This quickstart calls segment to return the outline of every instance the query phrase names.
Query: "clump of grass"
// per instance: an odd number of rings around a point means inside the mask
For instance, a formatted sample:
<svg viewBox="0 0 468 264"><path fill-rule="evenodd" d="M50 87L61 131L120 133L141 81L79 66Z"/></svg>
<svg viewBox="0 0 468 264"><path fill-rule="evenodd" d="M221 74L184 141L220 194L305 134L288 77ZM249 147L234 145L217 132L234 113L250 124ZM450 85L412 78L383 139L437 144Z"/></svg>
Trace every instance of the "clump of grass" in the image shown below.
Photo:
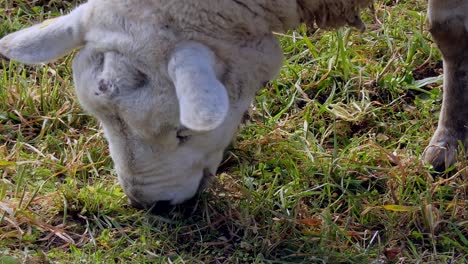
<svg viewBox="0 0 468 264"><path fill-rule="evenodd" d="M212 187L200 196L192 208L157 216L129 207L116 179L99 124L81 110L74 94L70 70L71 56L48 66L32 67L11 62L0 66L0 262L10 263L31 262L112 263L118 262L223 263L463 263L467 256L466 199L467 161L462 159L446 174L434 177L429 168L422 166L419 159L435 127L441 99L441 58L424 26L426 1L376 1L374 13L366 13L368 29L363 35L346 28L332 32L303 28L279 37L285 52L285 64L279 77L258 93L250 120L241 130ZM14 0L4 2L0 16L0 36L52 16L78 3L62 1L34 1Z"/></svg>

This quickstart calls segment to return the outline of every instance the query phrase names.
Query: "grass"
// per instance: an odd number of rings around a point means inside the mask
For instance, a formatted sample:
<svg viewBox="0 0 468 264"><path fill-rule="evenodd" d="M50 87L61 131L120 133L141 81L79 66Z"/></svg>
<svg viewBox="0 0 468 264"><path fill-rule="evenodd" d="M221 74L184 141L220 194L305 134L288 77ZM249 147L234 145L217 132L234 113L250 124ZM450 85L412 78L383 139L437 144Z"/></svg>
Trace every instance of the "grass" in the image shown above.
<svg viewBox="0 0 468 264"><path fill-rule="evenodd" d="M102 132L96 120L82 111L74 94L70 71L71 56L51 64L33 67L11 62L0 67L0 263L287 263L468 263L468 230L466 216L467 186L467 161L462 159L450 171L436 176L420 163L420 157L436 126L441 100L441 57L425 27L426 1L380 1L375 2L375 11L364 13L368 28L363 35L347 28L332 32L302 28L279 37L285 53L285 63L279 77L258 93L249 121L244 124L226 158L212 187L204 192L190 210L179 209L165 215L155 215L129 207L118 183ZM52 16L73 5L63 1L0 0L0 36Z"/></svg>

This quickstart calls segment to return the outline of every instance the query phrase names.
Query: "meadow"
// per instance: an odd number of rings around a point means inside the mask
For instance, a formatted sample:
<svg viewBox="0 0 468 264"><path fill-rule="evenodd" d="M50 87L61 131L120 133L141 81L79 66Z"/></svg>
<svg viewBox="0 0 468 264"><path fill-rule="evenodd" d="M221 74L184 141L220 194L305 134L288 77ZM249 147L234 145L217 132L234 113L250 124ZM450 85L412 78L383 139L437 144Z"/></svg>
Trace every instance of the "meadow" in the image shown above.
<svg viewBox="0 0 468 264"><path fill-rule="evenodd" d="M464 158L444 173L437 173L421 163L420 158L436 126L442 98L442 65L441 56L426 29L426 0L379 0L363 14L367 27L364 34L348 28L331 31L302 27L293 32L278 35L285 54L285 62L279 76L258 93L248 117L228 150L215 180L192 204L159 215L130 207L118 183L99 123L81 109L74 92L71 70L72 55L48 65L28 66L14 62L0 62L0 263L333 263L467 263L468 253L467 189L468 163ZM0 0L0 36L65 12L76 5L77 1Z"/></svg>

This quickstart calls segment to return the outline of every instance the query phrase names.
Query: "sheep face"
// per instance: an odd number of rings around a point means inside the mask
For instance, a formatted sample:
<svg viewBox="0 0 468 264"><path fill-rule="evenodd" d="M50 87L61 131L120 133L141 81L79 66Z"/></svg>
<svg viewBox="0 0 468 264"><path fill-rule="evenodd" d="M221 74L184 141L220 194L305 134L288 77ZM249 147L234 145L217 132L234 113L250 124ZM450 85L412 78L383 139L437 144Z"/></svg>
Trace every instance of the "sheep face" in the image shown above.
<svg viewBox="0 0 468 264"><path fill-rule="evenodd" d="M158 201L166 201L172 204L180 203L194 196L206 178L214 174L221 161L223 152L230 142L243 115L261 84L275 76L281 64L281 51L275 39L269 32L246 40L239 38L215 39L204 34L190 31L185 34L164 16L160 17L142 12L136 17L123 6L121 14L117 5L113 9L101 4L107 1L90 1L65 16L11 34L0 40L0 55L26 63L38 63L52 60L80 47L73 64L75 86L79 100L83 107L101 121L120 183L133 206L150 207Z"/></svg>
<svg viewBox="0 0 468 264"><path fill-rule="evenodd" d="M224 148L228 145L235 131L243 112L248 106L248 102L234 102L234 107L226 108L229 104L224 86L216 85L216 78L197 81L202 85L206 82L215 82L206 88L220 89L222 95L214 99L216 105L223 101L223 105L211 106L215 114L222 113L219 121L214 117L201 116L209 120L197 120L197 113L205 111L208 116L211 112L206 109L182 109L185 107L190 108L190 102L183 101L197 98L182 95L184 91L179 93L180 100L177 100L178 96L174 83L194 80L197 76L184 76L184 71L178 76L181 80L172 81L169 71L150 66L141 68L142 64L116 50L103 52L92 45L88 45L79 52L73 64L74 78L79 99L84 108L101 120L120 182L130 201L137 206L149 207L156 201L169 201L173 204L179 203L195 195L203 179L214 174L221 160ZM186 47L197 49L201 52L209 50L196 43L187 43ZM181 110L187 111L189 122L182 123ZM180 69L172 69L172 73L175 77ZM198 74L203 74L196 69L192 69Z"/></svg>

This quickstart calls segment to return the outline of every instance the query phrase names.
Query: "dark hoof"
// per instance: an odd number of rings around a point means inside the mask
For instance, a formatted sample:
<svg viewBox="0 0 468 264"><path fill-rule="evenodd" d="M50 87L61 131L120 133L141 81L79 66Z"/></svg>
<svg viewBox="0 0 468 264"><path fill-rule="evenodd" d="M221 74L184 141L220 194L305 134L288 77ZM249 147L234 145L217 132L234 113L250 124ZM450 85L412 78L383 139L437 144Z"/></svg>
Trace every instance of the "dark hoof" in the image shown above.
<svg viewBox="0 0 468 264"><path fill-rule="evenodd" d="M426 165L432 165L433 169L437 172L443 172L452 166L456 161L456 154L457 152L455 148L447 145L429 145L425 150L423 154L423 163Z"/></svg>

